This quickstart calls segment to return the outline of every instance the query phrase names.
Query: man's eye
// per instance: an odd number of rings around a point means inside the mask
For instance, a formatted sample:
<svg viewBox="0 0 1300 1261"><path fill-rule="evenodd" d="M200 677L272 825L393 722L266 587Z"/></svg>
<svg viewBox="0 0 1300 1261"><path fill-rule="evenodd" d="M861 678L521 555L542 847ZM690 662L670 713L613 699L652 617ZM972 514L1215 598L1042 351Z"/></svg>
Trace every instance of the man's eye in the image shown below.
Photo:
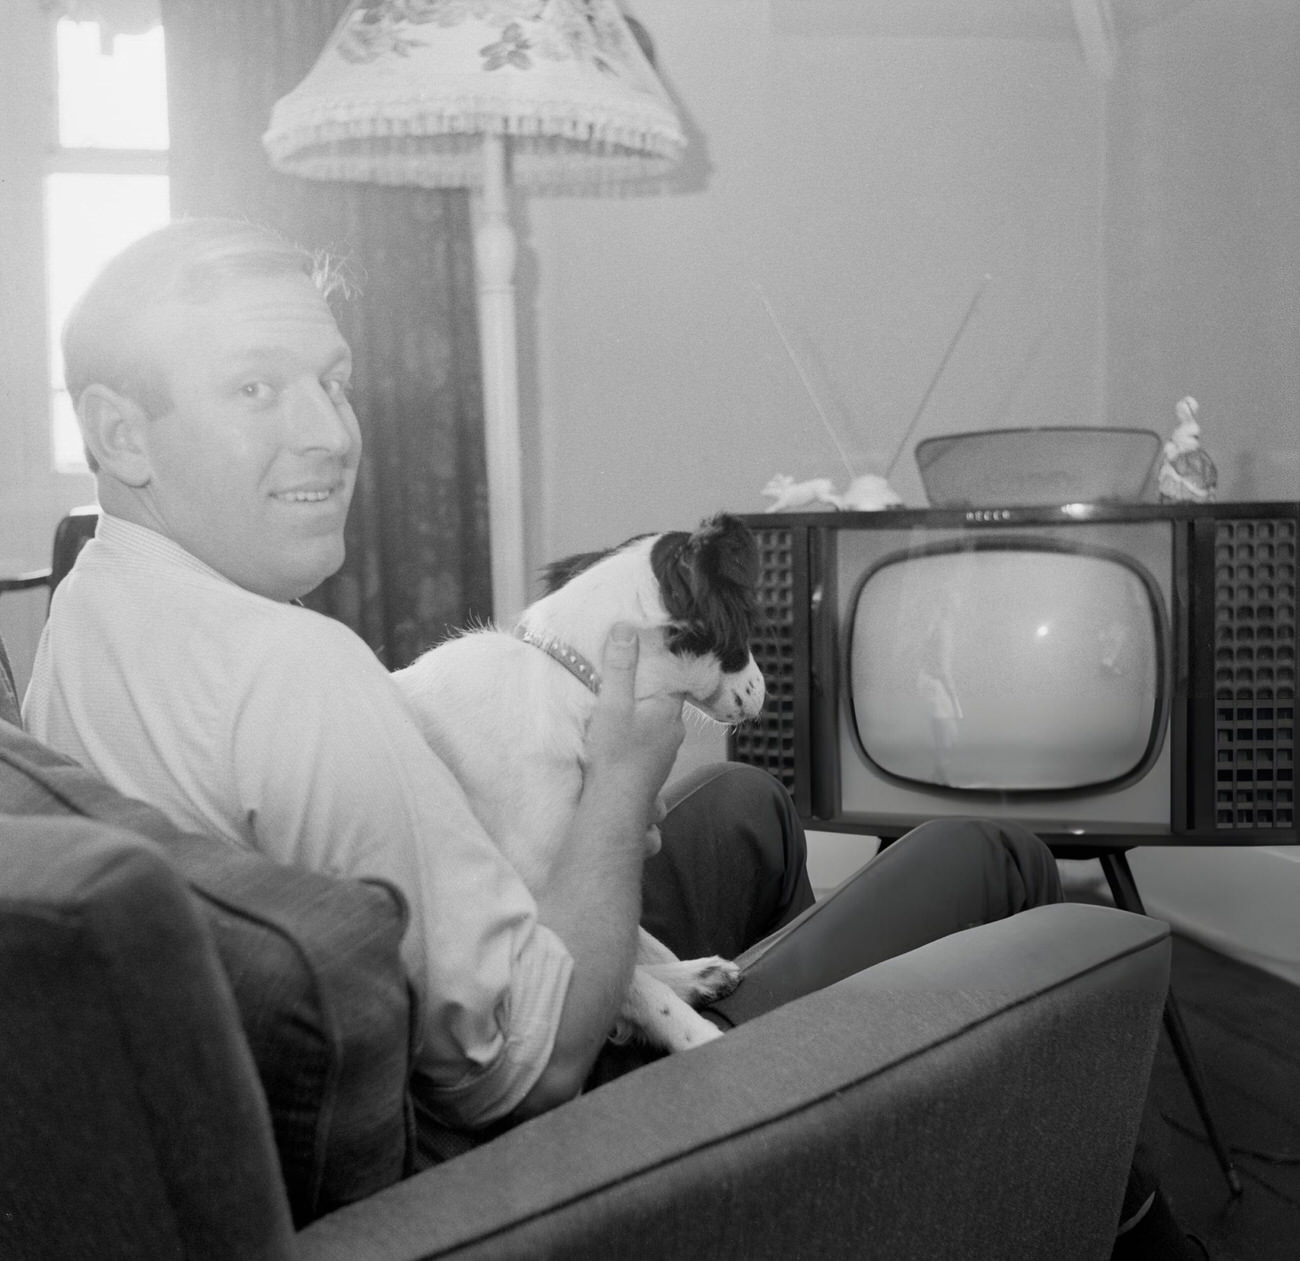
<svg viewBox="0 0 1300 1261"><path fill-rule="evenodd" d="M274 394L273 388L267 382L256 381L244 383L237 388L240 396L248 400L261 402L270 400Z"/></svg>
<svg viewBox="0 0 1300 1261"><path fill-rule="evenodd" d="M338 405L350 401L352 386L350 380L339 378L329 378L324 383L324 387L329 397Z"/></svg>

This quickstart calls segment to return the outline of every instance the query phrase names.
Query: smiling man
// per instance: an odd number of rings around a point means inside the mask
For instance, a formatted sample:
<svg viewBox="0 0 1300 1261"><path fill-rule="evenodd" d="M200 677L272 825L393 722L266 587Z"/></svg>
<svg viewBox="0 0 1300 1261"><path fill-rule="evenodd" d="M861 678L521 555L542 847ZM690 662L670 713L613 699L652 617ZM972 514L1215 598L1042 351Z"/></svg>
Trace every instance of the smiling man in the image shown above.
<svg viewBox="0 0 1300 1261"><path fill-rule="evenodd" d="M930 822L901 839L815 907L805 868L805 839L787 793L752 767L706 768L671 787L661 853L645 871L646 834L683 733L678 697L635 698L637 639L626 627L611 637L600 665L603 685L587 732L584 784L564 860L536 901L475 819L457 782L424 742L389 674L352 630L294 603L343 564L345 522L361 456L362 430L347 398L352 360L326 300L338 275L277 235L236 220L179 221L128 247L93 283L65 326L63 356L102 510L96 534L54 596L23 709L31 732L193 832L320 871L387 879L404 893L412 912L402 951L424 1013L412 1095L434 1125L474 1129L548 1109L582 1090L612 1027L633 967L638 919L684 956L748 951L744 984L715 1010L724 1026L959 928L1061 899L1051 853L1023 828L973 820ZM1156 1221L1154 1184L1133 1177L1121 1242L1136 1255L1159 1256L1132 1226ZM603 1055L597 1075L626 1068Z"/></svg>
<svg viewBox="0 0 1300 1261"><path fill-rule="evenodd" d="M129 247L100 273L68 320L64 336L66 370L102 509L97 533L55 595L23 709L30 731L188 829L320 871L388 879L412 907L403 956L422 998L421 1097L442 1121L470 1128L549 1107L578 1091L610 1028L633 965L646 828L683 733L671 698L634 702L635 637L610 644L603 666L611 685L590 730L591 769L572 837L575 859L562 899L539 906L479 825L451 774L426 746L384 667L348 627L295 604L343 564L345 523L361 456L362 432L348 398L352 358L326 300L337 274L276 234L238 221L199 219L175 222ZM595 903L622 909L597 931L575 932L576 908Z"/></svg>
<svg viewBox="0 0 1300 1261"><path fill-rule="evenodd" d="M338 569L344 558L343 532L361 451L360 427L348 401L352 357L326 301L330 275L305 275L301 255L275 252L269 243L240 252L229 242L190 262L188 271L154 288L152 301L108 285L92 290L69 325L66 347L70 392L76 400L86 445L98 478L103 511L162 534L237 584L275 601L300 597ZM219 269L231 269L218 287Z"/></svg>

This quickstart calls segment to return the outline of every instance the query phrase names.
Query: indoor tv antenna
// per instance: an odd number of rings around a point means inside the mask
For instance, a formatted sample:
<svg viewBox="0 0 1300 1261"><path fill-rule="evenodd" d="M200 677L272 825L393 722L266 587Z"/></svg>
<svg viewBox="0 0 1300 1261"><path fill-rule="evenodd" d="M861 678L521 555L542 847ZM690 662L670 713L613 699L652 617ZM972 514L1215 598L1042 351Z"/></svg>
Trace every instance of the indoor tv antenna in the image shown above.
<svg viewBox="0 0 1300 1261"><path fill-rule="evenodd" d="M984 292L992 277L991 273L985 273L923 394L921 399L886 471L886 479L890 476L913 435L935 389L966 330Z"/></svg>
<svg viewBox="0 0 1300 1261"><path fill-rule="evenodd" d="M836 495L831 478L818 478L799 483L787 474L776 474L762 492L774 501L768 508L769 512L802 507L821 502L842 510L875 510L902 506L902 501L888 481L915 431L935 389L964 334L992 275L985 273L932 376L883 476L857 473L813 387L808 374L772 304L760 285L755 288L809 399L825 431L849 475L849 486L843 495Z"/></svg>
<svg viewBox="0 0 1300 1261"><path fill-rule="evenodd" d="M799 483L787 474L774 475L762 492L774 500L767 510L772 512L787 508L797 508L820 502L842 510L875 510L902 506L902 500L883 477L873 474L857 474L813 388L807 373L770 301L760 286L754 286L809 399L849 476L849 483L843 495L836 494L831 478L818 478Z"/></svg>

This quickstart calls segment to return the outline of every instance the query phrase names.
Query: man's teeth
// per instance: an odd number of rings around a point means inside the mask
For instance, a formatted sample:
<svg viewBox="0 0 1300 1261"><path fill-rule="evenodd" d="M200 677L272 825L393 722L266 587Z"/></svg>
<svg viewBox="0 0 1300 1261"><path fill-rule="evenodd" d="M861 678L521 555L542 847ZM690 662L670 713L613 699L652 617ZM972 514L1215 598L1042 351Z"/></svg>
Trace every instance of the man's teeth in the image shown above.
<svg viewBox="0 0 1300 1261"><path fill-rule="evenodd" d="M328 490L319 490L315 491L305 491L285 492L276 497L292 502L317 502L329 498L332 492Z"/></svg>

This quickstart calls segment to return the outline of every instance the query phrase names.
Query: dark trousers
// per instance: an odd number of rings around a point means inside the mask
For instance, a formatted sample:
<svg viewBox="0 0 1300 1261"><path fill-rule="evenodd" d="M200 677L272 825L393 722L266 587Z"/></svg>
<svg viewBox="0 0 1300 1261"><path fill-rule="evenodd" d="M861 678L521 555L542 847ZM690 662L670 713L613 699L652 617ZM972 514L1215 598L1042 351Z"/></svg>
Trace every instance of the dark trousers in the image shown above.
<svg viewBox="0 0 1300 1261"><path fill-rule="evenodd" d="M702 1014L729 1028L870 966L957 931L1063 899L1058 870L1047 846L1021 826L978 819L937 820L922 825L882 850L828 896L815 903L806 870L806 839L785 789L764 772L734 763L705 768L675 784L668 795L669 813L661 827L662 849L645 865L642 924L683 959L719 953L742 964L742 981L737 990ZM1171 1215L1149 1162L1141 1161L1131 1169L1121 1216L1123 1226L1111 1261L1121 1258L1180 1259L1205 1255L1189 1243ZM658 1056L659 1052L633 1044L603 1049L588 1085L595 1086Z"/></svg>
<svg viewBox="0 0 1300 1261"><path fill-rule="evenodd" d="M765 772L735 763L702 768L669 789L661 852L645 864L642 924L683 959L715 954L738 960L744 976L738 989L704 1014L727 1028L939 937L1063 898L1058 872L1048 848L1024 827L973 819L935 821L922 825L883 850L828 896L815 904L806 869L806 839L788 794ZM594 1086L655 1057L659 1053L634 1045L603 1050L590 1084Z"/></svg>

